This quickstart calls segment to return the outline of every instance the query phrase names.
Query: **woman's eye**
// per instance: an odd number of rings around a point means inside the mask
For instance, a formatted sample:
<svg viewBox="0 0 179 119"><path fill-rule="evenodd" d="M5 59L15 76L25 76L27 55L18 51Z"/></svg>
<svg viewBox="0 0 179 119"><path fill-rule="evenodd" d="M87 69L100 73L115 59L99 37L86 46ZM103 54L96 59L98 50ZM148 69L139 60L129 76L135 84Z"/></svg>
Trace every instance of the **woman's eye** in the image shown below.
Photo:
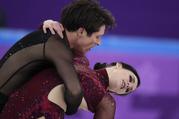
<svg viewBox="0 0 179 119"><path fill-rule="evenodd" d="M129 78L129 82L133 82L132 76L130 74Z"/></svg>
<svg viewBox="0 0 179 119"><path fill-rule="evenodd" d="M133 78L130 74L129 78L129 82L134 83L135 83L135 81L134 76Z"/></svg>
<svg viewBox="0 0 179 119"><path fill-rule="evenodd" d="M129 88L127 88L125 92L129 92Z"/></svg>

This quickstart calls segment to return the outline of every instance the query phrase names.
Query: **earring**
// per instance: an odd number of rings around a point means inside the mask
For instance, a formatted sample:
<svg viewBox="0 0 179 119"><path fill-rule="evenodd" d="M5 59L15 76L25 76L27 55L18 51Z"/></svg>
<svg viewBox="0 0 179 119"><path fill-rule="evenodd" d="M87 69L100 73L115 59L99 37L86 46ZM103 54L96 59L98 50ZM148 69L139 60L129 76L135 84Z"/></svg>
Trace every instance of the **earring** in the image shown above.
<svg viewBox="0 0 179 119"><path fill-rule="evenodd" d="M116 68L121 68L122 66L122 64L117 62L116 64Z"/></svg>
<svg viewBox="0 0 179 119"><path fill-rule="evenodd" d="M119 63L116 63L116 67L119 68Z"/></svg>

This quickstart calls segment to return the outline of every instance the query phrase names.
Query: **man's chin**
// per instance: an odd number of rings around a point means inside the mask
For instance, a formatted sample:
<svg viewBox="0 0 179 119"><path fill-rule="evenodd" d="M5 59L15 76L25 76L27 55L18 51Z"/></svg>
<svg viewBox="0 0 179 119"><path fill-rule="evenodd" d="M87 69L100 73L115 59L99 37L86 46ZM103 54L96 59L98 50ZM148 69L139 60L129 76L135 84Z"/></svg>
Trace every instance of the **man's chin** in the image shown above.
<svg viewBox="0 0 179 119"><path fill-rule="evenodd" d="M78 50L78 53L82 54L80 55L84 55L89 51L83 51L85 50L81 51Z"/></svg>
<svg viewBox="0 0 179 119"><path fill-rule="evenodd" d="M89 52L87 51L81 53L84 55L85 55Z"/></svg>
<svg viewBox="0 0 179 119"><path fill-rule="evenodd" d="M90 51L88 50L84 50L83 49L82 54L86 54Z"/></svg>

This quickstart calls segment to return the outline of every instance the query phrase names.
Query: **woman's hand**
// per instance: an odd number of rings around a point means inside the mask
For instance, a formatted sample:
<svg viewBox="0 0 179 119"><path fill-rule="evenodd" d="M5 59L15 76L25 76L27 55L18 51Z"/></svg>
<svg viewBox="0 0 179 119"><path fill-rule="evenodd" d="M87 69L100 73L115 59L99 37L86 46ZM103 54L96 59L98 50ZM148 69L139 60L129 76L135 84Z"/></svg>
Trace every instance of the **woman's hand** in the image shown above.
<svg viewBox="0 0 179 119"><path fill-rule="evenodd" d="M64 30L64 28L62 24L56 21L51 20L47 20L43 22L43 29L44 33L47 33L47 29L49 29L53 35L54 34L55 34L56 31L58 35L62 38L63 38L63 33L62 33Z"/></svg>

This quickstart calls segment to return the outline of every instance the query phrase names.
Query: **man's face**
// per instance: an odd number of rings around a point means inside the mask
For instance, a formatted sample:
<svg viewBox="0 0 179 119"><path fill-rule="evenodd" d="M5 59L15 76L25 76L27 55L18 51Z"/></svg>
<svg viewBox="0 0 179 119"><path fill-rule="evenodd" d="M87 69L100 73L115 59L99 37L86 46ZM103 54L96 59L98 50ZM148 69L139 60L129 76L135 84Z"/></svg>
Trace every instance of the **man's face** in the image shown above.
<svg viewBox="0 0 179 119"><path fill-rule="evenodd" d="M129 70L122 68L122 66L112 66L111 69L112 67L112 71L110 75L112 77L109 77L111 81L110 82L110 87L111 91L117 94L128 94L135 90L137 88L138 80L136 76L135 77L134 73ZM120 65L122 64L117 64Z"/></svg>
<svg viewBox="0 0 179 119"><path fill-rule="evenodd" d="M103 36L105 32L105 25L101 26L98 32L91 33L93 34L90 36L88 36L86 31L84 28L81 32L81 33L78 38L76 44L75 42L75 46L74 48L78 51L84 54L89 51L89 50L97 45L99 45L101 41L101 36Z"/></svg>

